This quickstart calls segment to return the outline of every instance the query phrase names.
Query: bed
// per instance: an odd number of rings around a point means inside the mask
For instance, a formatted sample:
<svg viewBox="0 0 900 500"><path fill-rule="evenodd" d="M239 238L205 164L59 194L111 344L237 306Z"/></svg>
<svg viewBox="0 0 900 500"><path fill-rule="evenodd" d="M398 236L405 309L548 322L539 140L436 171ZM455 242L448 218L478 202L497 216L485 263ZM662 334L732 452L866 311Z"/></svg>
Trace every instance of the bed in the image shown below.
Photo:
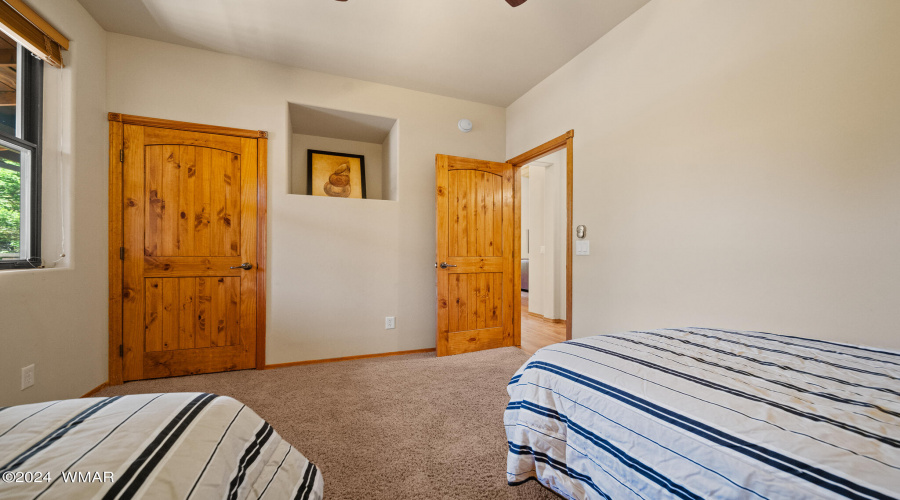
<svg viewBox="0 0 900 500"><path fill-rule="evenodd" d="M67 400L0 408L0 498L127 498L196 499L219 498L322 499L323 477L314 465L276 433L272 427L249 408L232 398L203 393L170 393Z"/></svg>
<svg viewBox="0 0 900 500"><path fill-rule="evenodd" d="M535 479L565 498L643 499L684 498L813 499L832 498L875 499L900 498L900 352L764 333L701 328L687 328L632 332L578 339L542 348L515 373L507 389L511 399L504 415L508 443L507 478L511 486Z"/></svg>

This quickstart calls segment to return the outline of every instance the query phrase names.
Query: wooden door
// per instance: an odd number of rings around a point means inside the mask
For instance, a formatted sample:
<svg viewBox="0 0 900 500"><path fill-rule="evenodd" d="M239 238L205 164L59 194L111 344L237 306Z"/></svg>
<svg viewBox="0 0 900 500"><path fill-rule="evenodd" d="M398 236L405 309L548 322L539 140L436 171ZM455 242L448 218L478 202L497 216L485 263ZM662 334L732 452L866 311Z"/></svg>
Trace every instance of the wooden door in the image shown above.
<svg viewBox="0 0 900 500"><path fill-rule="evenodd" d="M516 327L520 292L516 289L514 267L517 251L514 216L515 174L513 165L442 155L436 156L437 297L437 355L442 356L520 344Z"/></svg>
<svg viewBox="0 0 900 500"><path fill-rule="evenodd" d="M123 129L123 257L122 328L123 380L132 380L252 368L256 366L258 241L258 139L125 123Z"/></svg>

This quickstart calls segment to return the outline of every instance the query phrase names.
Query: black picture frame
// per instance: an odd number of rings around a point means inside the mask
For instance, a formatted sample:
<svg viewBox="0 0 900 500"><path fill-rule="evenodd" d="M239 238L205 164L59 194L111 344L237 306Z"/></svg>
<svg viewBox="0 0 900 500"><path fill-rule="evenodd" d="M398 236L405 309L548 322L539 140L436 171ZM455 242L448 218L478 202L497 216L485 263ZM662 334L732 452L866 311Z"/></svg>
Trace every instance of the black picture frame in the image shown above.
<svg viewBox="0 0 900 500"><path fill-rule="evenodd" d="M314 155L318 155L339 158L358 159L359 163L359 181L361 188L361 199L367 199L366 195L365 160L363 155L308 149L307 152L307 195L338 197L355 197L350 195L344 196L337 196L329 194L314 193L313 184L315 166L313 162ZM355 174L352 167L352 162L350 162L350 170L349 175L352 183L352 178Z"/></svg>

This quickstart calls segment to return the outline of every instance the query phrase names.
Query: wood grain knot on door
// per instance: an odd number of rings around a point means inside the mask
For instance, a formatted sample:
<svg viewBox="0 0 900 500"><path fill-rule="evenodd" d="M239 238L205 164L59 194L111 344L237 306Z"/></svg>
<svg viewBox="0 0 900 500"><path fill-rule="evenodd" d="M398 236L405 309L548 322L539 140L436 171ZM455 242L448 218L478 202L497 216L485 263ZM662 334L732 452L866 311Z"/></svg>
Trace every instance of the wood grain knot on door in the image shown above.
<svg viewBox="0 0 900 500"><path fill-rule="evenodd" d="M239 345L240 341L240 277L192 277L188 278L145 278L145 352Z"/></svg>
<svg viewBox="0 0 900 500"><path fill-rule="evenodd" d="M123 251L123 380L130 380L250 368L256 361L258 308L257 304L260 263L257 258L259 222L258 139L126 124L124 128L123 197Z"/></svg>
<svg viewBox="0 0 900 500"><path fill-rule="evenodd" d="M241 154L216 149L180 145L147 145L145 149L145 177L147 206L145 223L144 254L151 257L198 256L236 256L240 254L241 222L239 217L241 204Z"/></svg>
<svg viewBox="0 0 900 500"><path fill-rule="evenodd" d="M503 180L502 176L488 172L473 170L461 170L453 169L448 172L449 187L448 191L450 231L449 254L453 257L499 257L503 256L502 241L502 226Z"/></svg>
<svg viewBox="0 0 900 500"><path fill-rule="evenodd" d="M471 273L469 274L452 274L449 278L449 333L476 329L500 327L502 300L502 273Z"/></svg>
<svg viewBox="0 0 900 500"><path fill-rule="evenodd" d="M438 268L438 356L513 345L513 236L513 167L506 164L439 155L436 161L437 189L437 262L446 262L450 266Z"/></svg>

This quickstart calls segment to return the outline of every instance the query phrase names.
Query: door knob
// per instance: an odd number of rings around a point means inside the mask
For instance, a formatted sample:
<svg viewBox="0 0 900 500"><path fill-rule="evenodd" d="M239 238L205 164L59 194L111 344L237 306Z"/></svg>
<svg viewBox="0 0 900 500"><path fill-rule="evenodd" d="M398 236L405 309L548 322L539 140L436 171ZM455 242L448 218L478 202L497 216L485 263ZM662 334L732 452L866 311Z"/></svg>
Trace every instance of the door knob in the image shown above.
<svg viewBox="0 0 900 500"><path fill-rule="evenodd" d="M445 263L447 262L443 262L439 265L442 269L446 269L452 267L457 267L457 265L452 265Z"/></svg>
<svg viewBox="0 0 900 500"><path fill-rule="evenodd" d="M248 263L244 263L239 266L231 266L230 269L239 269L249 270L253 268L252 264Z"/></svg>

